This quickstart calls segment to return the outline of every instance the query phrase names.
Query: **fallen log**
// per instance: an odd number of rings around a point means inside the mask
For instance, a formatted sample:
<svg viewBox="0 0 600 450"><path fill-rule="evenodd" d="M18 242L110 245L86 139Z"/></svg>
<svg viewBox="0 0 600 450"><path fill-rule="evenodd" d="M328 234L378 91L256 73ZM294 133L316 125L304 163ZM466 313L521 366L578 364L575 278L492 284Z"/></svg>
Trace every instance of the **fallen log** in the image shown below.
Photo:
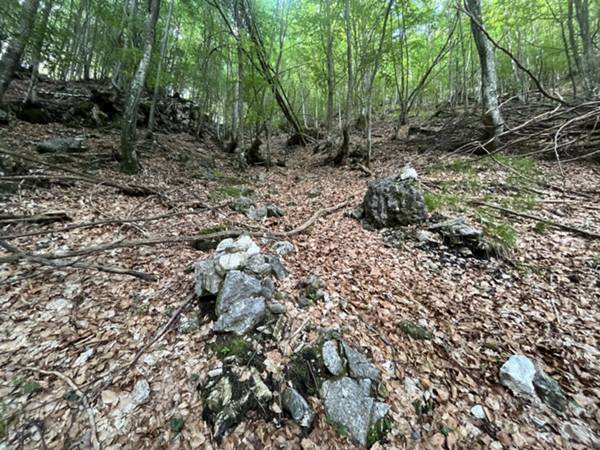
<svg viewBox="0 0 600 450"><path fill-rule="evenodd" d="M493 204L480 201L471 201L470 204L491 208L506 214L537 221L553 227L561 229L595 239L600 239L600 233L595 232L566 224L551 221L542 217L516 211Z"/></svg>
<svg viewBox="0 0 600 450"><path fill-rule="evenodd" d="M0 224L25 223L49 223L61 221L69 221L72 219L65 212L59 211L54 212L50 212L31 215L0 215Z"/></svg>
<svg viewBox="0 0 600 450"><path fill-rule="evenodd" d="M161 195L161 193L153 188L132 184L122 184L112 180L99 178L90 174L47 162L38 158L10 151L0 147L0 154L3 154L44 166L53 169L69 173L85 179L86 181L115 188L122 192L123 194L131 196Z"/></svg>

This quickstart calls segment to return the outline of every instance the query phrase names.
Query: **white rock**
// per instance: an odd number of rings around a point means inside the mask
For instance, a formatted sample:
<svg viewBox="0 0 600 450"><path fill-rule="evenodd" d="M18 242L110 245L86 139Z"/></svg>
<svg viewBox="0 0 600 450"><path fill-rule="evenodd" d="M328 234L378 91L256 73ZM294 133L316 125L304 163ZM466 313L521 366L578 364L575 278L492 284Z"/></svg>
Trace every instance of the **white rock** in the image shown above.
<svg viewBox="0 0 600 450"><path fill-rule="evenodd" d="M407 166L403 168L401 173L400 174L400 178L401 180L412 179L418 179L418 175L415 169L409 166Z"/></svg>
<svg viewBox="0 0 600 450"><path fill-rule="evenodd" d="M533 363L530 359L523 355L512 355L509 359L500 369L500 379L503 385L507 387L516 394L523 393L530 395L535 395L535 390L533 385L533 381L536 371L535 365Z"/></svg>
<svg viewBox="0 0 600 450"><path fill-rule="evenodd" d="M476 405L472 407L470 411L471 415L478 419L482 420L486 419L487 416L484 409L481 405Z"/></svg>
<svg viewBox="0 0 600 450"><path fill-rule="evenodd" d="M47 309L58 312L68 309L72 308L73 304L69 301L64 298L59 298L57 299L52 301L46 305L46 309Z"/></svg>
<svg viewBox="0 0 600 450"><path fill-rule="evenodd" d="M149 383L145 379L141 379L136 382L133 389L131 396L132 403L136 406L140 405L147 401L150 395L150 388Z"/></svg>
<svg viewBox="0 0 600 450"><path fill-rule="evenodd" d="M101 398L103 403L108 405L110 404L114 404L118 403L119 400L119 396L114 392L110 390L105 390L101 392Z"/></svg>

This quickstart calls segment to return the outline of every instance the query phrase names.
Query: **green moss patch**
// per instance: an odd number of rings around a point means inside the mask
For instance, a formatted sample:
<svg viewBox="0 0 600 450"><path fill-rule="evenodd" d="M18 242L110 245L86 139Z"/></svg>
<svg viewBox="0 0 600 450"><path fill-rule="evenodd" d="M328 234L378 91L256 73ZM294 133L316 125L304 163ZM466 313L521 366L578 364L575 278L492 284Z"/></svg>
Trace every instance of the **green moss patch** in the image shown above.
<svg viewBox="0 0 600 450"><path fill-rule="evenodd" d="M399 326L401 331L407 335L415 339L422 340L428 340L432 339L433 335L430 331L414 322L406 320L403 320Z"/></svg>
<svg viewBox="0 0 600 450"><path fill-rule="evenodd" d="M318 395L322 382L329 375L321 357L320 346L312 346L304 349L300 352L294 355L288 367L287 374L287 378L292 382L294 386L303 396Z"/></svg>
<svg viewBox="0 0 600 450"><path fill-rule="evenodd" d="M370 447L376 443L383 439L383 438L392 427L392 419L387 415L386 415L375 423L368 431L367 440L367 446Z"/></svg>

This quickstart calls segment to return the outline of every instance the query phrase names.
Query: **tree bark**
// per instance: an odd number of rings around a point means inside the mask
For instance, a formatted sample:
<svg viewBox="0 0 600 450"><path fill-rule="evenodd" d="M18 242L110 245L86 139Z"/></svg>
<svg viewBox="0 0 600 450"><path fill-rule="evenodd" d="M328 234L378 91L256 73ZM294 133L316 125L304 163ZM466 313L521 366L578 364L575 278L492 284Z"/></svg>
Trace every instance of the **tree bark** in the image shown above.
<svg viewBox="0 0 600 450"><path fill-rule="evenodd" d="M139 103L146 78L153 50L156 25L158 19L160 6L160 0L149 0L148 7L148 15L146 19L143 56L139 63L138 67L130 87L122 121L121 140L121 146L122 160L121 165L122 169L125 173L134 174L140 171L140 167L139 160L135 146L136 146L137 115Z"/></svg>
<svg viewBox="0 0 600 450"><path fill-rule="evenodd" d="M170 29L170 24L172 15L174 0L170 0L165 28L165 30L161 46L159 59L153 95L149 113L148 128L153 131L155 124L155 113L159 92L162 67L166 51Z"/></svg>
<svg viewBox="0 0 600 450"><path fill-rule="evenodd" d="M340 165L344 163L349 153L350 129L352 113L353 68L352 51L352 29L350 21L350 0L345 0L344 5L344 15L346 42L347 64L347 89L346 102L344 114L344 123L342 131L342 143L334 160L336 164Z"/></svg>
<svg viewBox="0 0 600 450"><path fill-rule="evenodd" d="M334 107L335 85L335 72L333 50L333 32L332 27L331 0L325 0L325 14L327 23L326 30L326 40L325 47L326 57L327 79L326 127L327 137L330 140L333 126Z"/></svg>
<svg viewBox="0 0 600 450"><path fill-rule="evenodd" d="M32 32L35 18L39 5L39 0L25 0L22 6L21 14L19 20L20 29L18 29L17 34L9 42L5 52L0 59L0 103L2 102L4 95L12 80L15 71L20 63L22 54Z"/></svg>
<svg viewBox="0 0 600 450"><path fill-rule="evenodd" d="M465 6L471 17L471 28L478 52L480 61L481 71L481 89L483 108L483 122L489 137L498 137L504 130L504 121L499 108L497 93L497 76L495 62L494 50L493 46L481 28L484 24L481 9L481 0L465 0Z"/></svg>
<svg viewBox="0 0 600 450"><path fill-rule="evenodd" d="M39 66L41 58L41 54L46 32L48 22L53 3L53 0L46 0L42 14L42 16L39 33L35 41L34 46L32 60L32 71L29 86L24 100L25 103L37 101L37 86L38 82Z"/></svg>

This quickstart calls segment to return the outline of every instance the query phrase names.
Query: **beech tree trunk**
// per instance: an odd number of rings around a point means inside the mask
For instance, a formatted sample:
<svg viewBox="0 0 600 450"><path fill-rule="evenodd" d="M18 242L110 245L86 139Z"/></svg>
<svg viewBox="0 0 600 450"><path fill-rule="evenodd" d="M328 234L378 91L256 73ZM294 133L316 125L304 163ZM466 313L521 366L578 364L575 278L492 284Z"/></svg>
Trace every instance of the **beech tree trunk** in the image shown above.
<svg viewBox="0 0 600 450"><path fill-rule="evenodd" d="M155 113L160 87L160 83L163 61L165 56L170 30L170 24L172 15L174 0L170 0L165 28L165 29L161 46L159 59L153 95L149 114L148 129L153 130L155 123Z"/></svg>
<svg viewBox="0 0 600 450"><path fill-rule="evenodd" d="M8 45L5 52L0 59L0 103L2 102L4 95L12 80L15 71L20 63L21 57L24 49L29 39L32 32L35 18L39 5L39 0L25 0L23 4L19 20L20 27L14 37L9 40Z"/></svg>
<svg viewBox="0 0 600 450"><path fill-rule="evenodd" d="M121 138L121 151L122 157L121 166L123 171L130 174L134 174L140 171L140 166L136 148L137 113L141 95L146 78L151 58L154 42L157 21L159 16L160 0L149 0L148 5L148 13L145 25L144 48L143 55L131 84L126 102L122 123Z"/></svg>
<svg viewBox="0 0 600 450"><path fill-rule="evenodd" d="M497 138L504 130L504 121L499 108L497 93L497 76L495 64L494 48L491 42L487 38L479 26L484 27L480 0L465 0L465 6L471 16L471 28L478 52L480 61L481 73L481 89L483 108L483 120L488 136Z"/></svg>
<svg viewBox="0 0 600 450"><path fill-rule="evenodd" d="M37 102L37 89L39 69L39 65L41 61L41 54L46 32L48 22L53 3L53 0L45 0L45 4L42 13L42 17L38 36L35 40L32 59L32 71L29 86L24 100L26 103L31 102Z"/></svg>
<svg viewBox="0 0 600 450"><path fill-rule="evenodd" d="M350 0L345 0L344 5L344 16L346 40L347 66L347 89L346 102L344 114L344 122L342 132L342 143L334 160L335 164L343 164L347 158L349 152L350 130L350 125L352 114L352 103L353 73L352 50L352 27L350 21Z"/></svg>

